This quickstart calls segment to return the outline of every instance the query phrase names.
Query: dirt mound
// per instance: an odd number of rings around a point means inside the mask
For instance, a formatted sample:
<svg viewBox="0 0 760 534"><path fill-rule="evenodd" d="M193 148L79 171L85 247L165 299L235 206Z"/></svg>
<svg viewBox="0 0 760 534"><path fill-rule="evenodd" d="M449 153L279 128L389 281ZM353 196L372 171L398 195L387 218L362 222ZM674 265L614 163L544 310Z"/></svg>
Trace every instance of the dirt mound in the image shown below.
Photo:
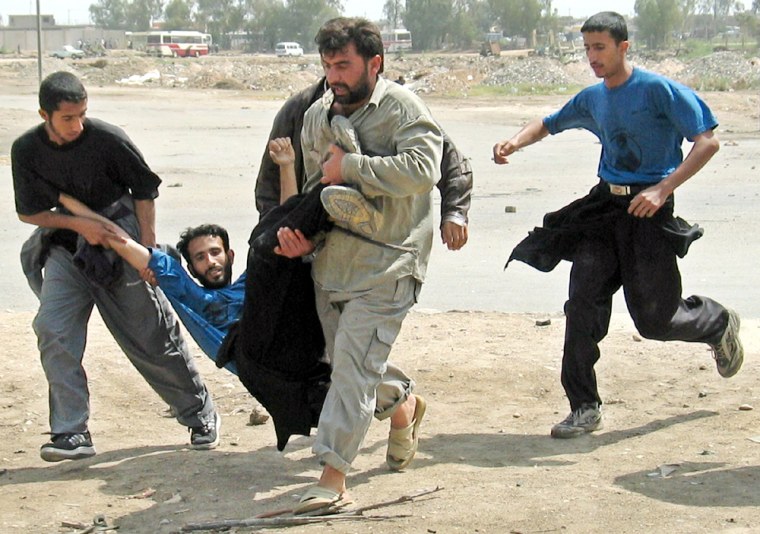
<svg viewBox="0 0 760 534"><path fill-rule="evenodd" d="M102 86L121 85L248 90L288 95L307 87L320 78L322 71L317 55L309 55L297 58L280 58L269 55L240 55L220 54L199 58L154 58L132 51L113 51L108 57L94 59L70 60L43 59L45 72L61 69L75 72L88 83ZM486 57L471 53L391 55L386 56L385 75L390 79L403 78L408 86L417 92L454 96L468 94L476 86L500 86L522 91L544 91L550 88L587 85L596 82L582 54L569 55L560 59L527 55ZM708 56L687 62L675 57L651 59L644 56L632 56L633 63L649 70L658 72L700 90L728 90L760 87L760 61L734 52L717 52ZM36 63L29 58L2 62L1 69L32 78L36 76Z"/></svg>

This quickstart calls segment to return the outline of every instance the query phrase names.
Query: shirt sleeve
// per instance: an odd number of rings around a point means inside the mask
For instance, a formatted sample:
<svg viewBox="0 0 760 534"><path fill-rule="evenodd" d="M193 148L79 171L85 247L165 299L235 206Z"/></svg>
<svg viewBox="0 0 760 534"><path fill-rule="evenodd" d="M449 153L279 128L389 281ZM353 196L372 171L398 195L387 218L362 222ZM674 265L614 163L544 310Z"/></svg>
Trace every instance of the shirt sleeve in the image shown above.
<svg viewBox="0 0 760 534"><path fill-rule="evenodd" d="M430 191L440 178L443 143L442 133L438 125L428 116L421 114L415 118L406 121L393 133L393 144L396 148L397 154L390 156L371 156L355 154L345 154L342 165L342 174L348 181L361 183L362 193L368 196L380 196L401 197Z"/></svg>
<svg viewBox="0 0 760 534"><path fill-rule="evenodd" d="M28 154L25 148L26 141L22 137L13 143L11 151L11 164L15 198L15 206L18 214L28 216L52 209L58 205L59 191L49 183L36 174L28 163Z"/></svg>
<svg viewBox="0 0 760 534"><path fill-rule="evenodd" d="M543 123L551 135L560 133L569 129L582 128L589 130L598 136L598 129L587 104L587 92L584 90L577 94L561 108L543 119Z"/></svg>
<svg viewBox="0 0 760 534"><path fill-rule="evenodd" d="M685 139L692 140L696 136L717 127L718 123L712 112L702 99L693 91L689 88L676 83L658 85L655 94L657 108L665 114L676 129Z"/></svg>
<svg viewBox="0 0 760 534"><path fill-rule="evenodd" d="M177 260L160 250L151 249L151 255L148 265L157 278L159 286L163 292L182 303L197 313L203 315L205 310L214 300L214 291L204 288L196 283Z"/></svg>
<svg viewBox="0 0 760 534"><path fill-rule="evenodd" d="M161 179L150 168L138 148L127 138L121 142L115 163L119 166L119 174L125 182L124 184L129 188L132 196L136 200L151 200L158 197L158 187L161 183Z"/></svg>

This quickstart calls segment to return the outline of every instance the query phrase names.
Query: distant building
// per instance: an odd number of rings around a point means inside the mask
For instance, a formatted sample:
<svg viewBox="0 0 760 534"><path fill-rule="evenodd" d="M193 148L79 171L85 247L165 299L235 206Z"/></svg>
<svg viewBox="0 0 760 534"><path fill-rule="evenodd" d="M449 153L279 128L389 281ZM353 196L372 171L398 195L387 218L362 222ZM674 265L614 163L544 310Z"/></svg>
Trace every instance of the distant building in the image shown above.
<svg viewBox="0 0 760 534"><path fill-rule="evenodd" d="M121 30L109 30L89 25L57 25L53 15L41 15L41 42L43 55L60 48L67 44L81 48L85 44L106 43L108 47L126 48L125 32ZM9 52L35 53L37 49L37 15L8 15L8 26L0 27L0 51Z"/></svg>
<svg viewBox="0 0 760 534"><path fill-rule="evenodd" d="M26 15L9 15L9 20L8 27L16 29L37 29L37 15L32 15L28 14ZM41 25L42 28L51 28L56 26L55 20L53 15L40 15Z"/></svg>

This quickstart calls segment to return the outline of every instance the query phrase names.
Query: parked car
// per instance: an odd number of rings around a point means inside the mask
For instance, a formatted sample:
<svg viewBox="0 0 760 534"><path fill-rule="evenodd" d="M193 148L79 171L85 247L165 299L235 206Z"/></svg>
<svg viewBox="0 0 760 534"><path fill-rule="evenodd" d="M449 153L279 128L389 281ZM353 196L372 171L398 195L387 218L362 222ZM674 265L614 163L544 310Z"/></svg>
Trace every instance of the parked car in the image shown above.
<svg viewBox="0 0 760 534"><path fill-rule="evenodd" d="M79 59L85 57L85 52L70 45L65 45L60 49L55 51L50 54L52 58L53 57L61 59L68 58Z"/></svg>
<svg viewBox="0 0 760 534"><path fill-rule="evenodd" d="M275 54L278 56L302 56L304 52L300 44L296 42L281 42L276 44L275 49Z"/></svg>

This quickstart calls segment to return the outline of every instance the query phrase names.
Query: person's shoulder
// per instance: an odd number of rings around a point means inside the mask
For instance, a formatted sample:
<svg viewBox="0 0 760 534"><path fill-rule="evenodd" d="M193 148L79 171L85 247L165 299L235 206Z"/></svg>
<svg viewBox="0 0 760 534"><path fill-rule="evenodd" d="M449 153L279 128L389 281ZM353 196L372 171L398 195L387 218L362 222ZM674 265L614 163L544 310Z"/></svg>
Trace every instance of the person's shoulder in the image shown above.
<svg viewBox="0 0 760 534"><path fill-rule="evenodd" d="M322 80L304 89L288 98L283 105L282 109L287 110L297 108L307 109L311 104L320 98L325 91L324 82L324 78Z"/></svg>
<svg viewBox="0 0 760 534"><path fill-rule="evenodd" d="M414 115L421 113L429 113L427 106L424 102L421 97L409 89L394 82L389 81L382 77L379 77L375 89L371 98L378 106L392 106L398 108Z"/></svg>
<svg viewBox="0 0 760 534"><path fill-rule="evenodd" d="M40 129L44 129L44 122L29 129L15 139L12 145L12 151L16 152L36 145L40 135Z"/></svg>
<svg viewBox="0 0 760 534"><path fill-rule="evenodd" d="M117 139L121 141L129 141L129 138L124 130L118 126L96 118L92 118L88 117L86 124L90 131L90 134L99 136L105 138Z"/></svg>
<svg viewBox="0 0 760 534"><path fill-rule="evenodd" d="M635 67L634 73L639 84L644 86L651 91L661 92L668 95L682 93L695 93L693 89L662 74Z"/></svg>
<svg viewBox="0 0 760 534"><path fill-rule="evenodd" d="M637 83L655 87L657 86L664 87L680 85L679 83L665 76L665 75L638 67L634 67L632 77Z"/></svg>

